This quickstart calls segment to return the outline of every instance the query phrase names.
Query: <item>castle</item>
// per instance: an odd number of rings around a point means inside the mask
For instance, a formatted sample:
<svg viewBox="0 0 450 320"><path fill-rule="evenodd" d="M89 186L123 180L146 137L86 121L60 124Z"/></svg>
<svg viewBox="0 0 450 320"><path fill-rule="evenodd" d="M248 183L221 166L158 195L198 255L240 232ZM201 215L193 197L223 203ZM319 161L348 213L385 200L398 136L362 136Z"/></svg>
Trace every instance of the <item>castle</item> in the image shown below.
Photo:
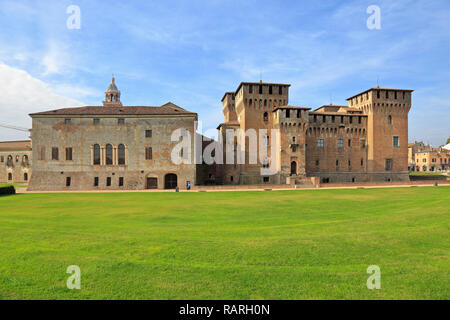
<svg viewBox="0 0 450 320"><path fill-rule="evenodd" d="M27 160L33 164L26 168L29 190L123 190L188 188L195 185L213 184L226 185L281 184L295 185L337 182L341 183L391 181L408 181L408 114L411 107L412 90L400 89L372 88L348 98L348 106L325 105L317 109L289 104L289 84L254 82L242 82L234 92L226 92L222 99L224 122L218 126L219 140L226 141L229 132L245 132L242 140L235 134L231 152L228 144L215 142L215 163L198 162L198 153L203 154L210 144L197 131L197 115L170 102L161 106L123 106L114 77L105 93L104 105L60 109L30 114L32 121L31 137L32 147L19 152L27 152ZM5 171L0 176L0 182L24 182L24 172L15 173L15 153L11 150L3 150L0 145L1 164ZM179 153L184 161L175 165L172 152L178 143L171 136L176 129L183 129L183 136L191 136L189 152ZM254 162L251 146L256 144L258 154L261 148L267 148L267 158ZM246 135L253 130L257 132L257 136ZM201 141L199 148L195 141L199 137ZM227 157L236 161L227 162Z"/></svg>

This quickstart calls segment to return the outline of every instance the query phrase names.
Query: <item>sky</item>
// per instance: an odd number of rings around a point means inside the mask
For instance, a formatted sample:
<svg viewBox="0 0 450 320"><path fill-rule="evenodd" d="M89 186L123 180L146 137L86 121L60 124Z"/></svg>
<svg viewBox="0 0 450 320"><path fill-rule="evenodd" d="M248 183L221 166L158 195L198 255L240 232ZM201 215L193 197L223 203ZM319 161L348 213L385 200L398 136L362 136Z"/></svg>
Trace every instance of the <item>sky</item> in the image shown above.
<svg viewBox="0 0 450 320"><path fill-rule="evenodd" d="M141 105L158 106L170 101L188 110L198 113L204 129L216 128L223 120L221 101L224 91L235 91L241 81L277 82L290 84L290 104L315 108L329 103L346 105L346 98L378 85L382 87L414 89L412 108L409 115L409 140L442 145L450 136L450 0L389 0L351 1L333 0L311 1L218 0L190 1L83 1L41 1L0 0L0 123L31 128L29 113L73 106L100 105L113 73L124 105ZM372 13L366 11L371 4L380 7L381 29L368 29L367 22ZM0 127L0 140L20 140L28 138L28 133ZM73 11L67 9L74 5L79 8L80 27L74 29Z"/></svg>

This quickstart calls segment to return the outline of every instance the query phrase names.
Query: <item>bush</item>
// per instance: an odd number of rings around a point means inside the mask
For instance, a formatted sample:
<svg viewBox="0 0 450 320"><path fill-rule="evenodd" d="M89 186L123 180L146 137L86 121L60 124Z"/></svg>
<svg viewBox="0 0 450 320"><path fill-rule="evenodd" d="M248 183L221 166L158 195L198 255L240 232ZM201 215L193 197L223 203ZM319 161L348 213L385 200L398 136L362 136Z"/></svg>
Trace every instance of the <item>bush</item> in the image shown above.
<svg viewBox="0 0 450 320"><path fill-rule="evenodd" d="M8 195L15 194L16 192L14 186L3 186L5 187L0 187L0 195Z"/></svg>

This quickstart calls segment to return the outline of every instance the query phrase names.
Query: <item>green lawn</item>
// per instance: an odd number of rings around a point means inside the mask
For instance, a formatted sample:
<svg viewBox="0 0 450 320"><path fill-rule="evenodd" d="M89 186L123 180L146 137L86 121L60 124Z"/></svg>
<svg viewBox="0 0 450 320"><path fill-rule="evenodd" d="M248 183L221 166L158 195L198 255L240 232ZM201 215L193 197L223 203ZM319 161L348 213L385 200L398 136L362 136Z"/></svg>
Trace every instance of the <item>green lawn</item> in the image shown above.
<svg viewBox="0 0 450 320"><path fill-rule="evenodd" d="M409 175L412 176L445 176L445 173L441 172L428 172L417 171L413 172L410 172Z"/></svg>
<svg viewBox="0 0 450 320"><path fill-rule="evenodd" d="M450 299L450 187L405 188L252 192L163 193L22 194L0 197L0 299L394 299ZM81 290L67 290L66 285L66 267L77 264L81 269ZM381 290L367 290L368 265L378 265L381 269Z"/></svg>

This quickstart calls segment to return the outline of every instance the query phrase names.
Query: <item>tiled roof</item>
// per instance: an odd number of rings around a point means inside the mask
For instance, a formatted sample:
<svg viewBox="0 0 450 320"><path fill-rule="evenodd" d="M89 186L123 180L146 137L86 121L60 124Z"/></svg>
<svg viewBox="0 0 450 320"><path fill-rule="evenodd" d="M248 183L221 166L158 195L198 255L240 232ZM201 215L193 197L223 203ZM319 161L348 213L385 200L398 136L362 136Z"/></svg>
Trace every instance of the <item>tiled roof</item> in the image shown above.
<svg viewBox="0 0 450 320"><path fill-rule="evenodd" d="M0 151L25 151L32 150L31 145L31 141L29 140L25 140L27 141L8 141L0 142Z"/></svg>
<svg viewBox="0 0 450 320"><path fill-rule="evenodd" d="M308 107L292 106L280 106L276 107L273 111L274 112L278 110L279 109L295 109L306 110L310 110L312 109Z"/></svg>
<svg viewBox="0 0 450 320"><path fill-rule="evenodd" d="M30 116L43 115L113 115L188 115L186 114L197 115L195 113L188 111L170 102L160 107L154 106L88 106L73 108L67 108L48 111L30 114Z"/></svg>

